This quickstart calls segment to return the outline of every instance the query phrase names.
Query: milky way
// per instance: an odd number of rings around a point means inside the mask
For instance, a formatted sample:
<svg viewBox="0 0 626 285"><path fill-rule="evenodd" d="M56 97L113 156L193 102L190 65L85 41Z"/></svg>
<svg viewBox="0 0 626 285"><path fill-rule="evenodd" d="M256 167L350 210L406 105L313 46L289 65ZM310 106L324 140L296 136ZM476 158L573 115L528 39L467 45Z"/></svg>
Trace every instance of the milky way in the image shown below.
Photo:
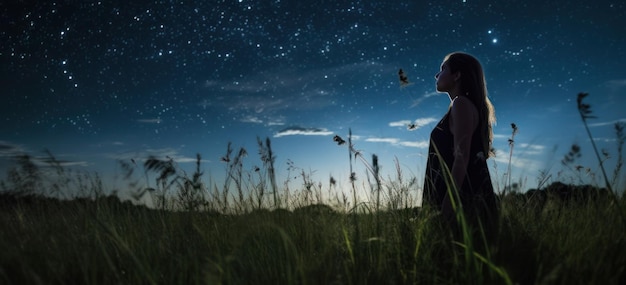
<svg viewBox="0 0 626 285"><path fill-rule="evenodd" d="M534 176L536 170L546 166L546 157L555 144L560 146L555 162L573 140L583 142L584 136L576 131L558 132L580 128L572 102L578 92L589 91L603 123L625 119L621 109L626 79L624 68L626 26L624 4L618 1L570 1L563 3L536 1L454 1L429 3L416 1L237 1L130 1L124 4L95 1L46 1L35 4L0 4L0 81L2 88L0 154L4 160L19 152L40 152L44 147L81 165L96 166L104 161L157 154L173 156L182 162L202 152L208 168L219 168L219 158L229 140L253 149L257 136L274 138L282 160L289 158L321 172L322 177L346 167L336 157L339 152L332 144L334 134L345 136L350 128L355 129L355 139L366 152L382 154L389 162L397 155L418 177L430 129L446 110L447 98L434 92L433 78L445 54L459 49L476 55L484 65L490 94L500 122L496 129L500 151L507 153L506 136L510 136L509 123L516 122L520 127L520 145L526 145L526 156L519 158L520 164L533 162L533 167L518 175ZM411 84L403 86L396 75L401 67ZM595 130L600 136L610 138L609 127ZM546 124L547 114L560 114L554 117Z"/></svg>

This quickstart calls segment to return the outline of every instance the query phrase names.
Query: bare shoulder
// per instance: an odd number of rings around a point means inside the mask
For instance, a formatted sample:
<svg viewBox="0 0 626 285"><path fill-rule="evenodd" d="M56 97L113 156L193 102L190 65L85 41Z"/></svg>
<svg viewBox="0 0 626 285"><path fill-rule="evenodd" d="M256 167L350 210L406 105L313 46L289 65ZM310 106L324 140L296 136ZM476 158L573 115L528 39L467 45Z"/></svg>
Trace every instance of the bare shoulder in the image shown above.
<svg viewBox="0 0 626 285"><path fill-rule="evenodd" d="M464 97L457 97L452 101L452 105L450 110L451 120L453 129L462 130L472 130L475 128L478 121L478 111L472 102L468 98Z"/></svg>
<svg viewBox="0 0 626 285"><path fill-rule="evenodd" d="M452 103L451 110L453 117L461 118L466 119L476 119L478 115L477 109L471 101L471 100L466 97L461 96L454 99Z"/></svg>

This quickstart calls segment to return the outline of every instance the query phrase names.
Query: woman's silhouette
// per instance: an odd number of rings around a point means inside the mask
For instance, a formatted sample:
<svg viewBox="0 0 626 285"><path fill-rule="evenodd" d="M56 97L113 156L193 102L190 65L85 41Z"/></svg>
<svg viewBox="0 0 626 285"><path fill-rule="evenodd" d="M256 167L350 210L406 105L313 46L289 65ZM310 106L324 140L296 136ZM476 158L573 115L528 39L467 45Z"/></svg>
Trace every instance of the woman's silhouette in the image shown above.
<svg viewBox="0 0 626 285"><path fill-rule="evenodd" d="M452 202L458 203L457 196L467 219L476 230L479 222L485 230L491 230L496 224L497 211L495 197L486 159L493 155L491 144L493 137L492 126L495 122L494 109L487 95L486 83L481 63L474 57L466 53L456 52L448 55L444 58L441 69L435 76L437 91L447 93L451 101L448 111L431 133L429 150L424 183L424 203L439 210L448 221L453 222L455 217Z"/></svg>

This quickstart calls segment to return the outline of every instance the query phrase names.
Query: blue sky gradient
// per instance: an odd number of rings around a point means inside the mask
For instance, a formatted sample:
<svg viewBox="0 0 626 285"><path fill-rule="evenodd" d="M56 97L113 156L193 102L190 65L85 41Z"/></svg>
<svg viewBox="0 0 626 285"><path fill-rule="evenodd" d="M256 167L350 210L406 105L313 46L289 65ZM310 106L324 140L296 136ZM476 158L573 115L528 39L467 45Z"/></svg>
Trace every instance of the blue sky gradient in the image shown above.
<svg viewBox="0 0 626 285"><path fill-rule="evenodd" d="M512 159L512 181L521 181L524 188L536 187L541 170L552 176L549 181L570 180L578 175L560 164L572 144L580 144L583 155L576 163L599 174L598 165L576 108L576 94L589 91L587 100L597 118L589 122L598 146L611 154L605 165L612 170L617 160L617 144L613 124L626 121L626 68L626 19L624 3L617 1L571 1L559 4L543 1L456 1L421 3L389 1L264 1L237 1L173 3L162 1L135 1L115 4L93 1L9 5L0 3L0 63L0 101L0 174L12 166L14 155L45 156L43 149L49 149L64 165L83 171L96 171L113 184L121 177L118 160L142 161L151 155L173 159L183 168L192 170L197 152L201 155L204 174L219 182L225 173L223 157L228 142L248 150L244 168L251 170L260 163L256 138L271 138L279 181L293 180L287 161L309 172L314 180L326 184L331 176L345 185L349 176L348 151L331 140L336 134L346 139L351 128L355 146L369 162L373 153L379 156L385 177L395 177L397 160L406 175L422 179L430 131L446 111L449 101L446 94L435 93L434 77L444 56L451 51L464 51L475 55L484 65L489 93L497 114L494 145L498 154L490 163L494 182L504 186L508 165L512 122L519 127ZM361 183L366 183L364 165L358 161L355 167ZM411 84L401 87L397 73L403 68ZM583 174L584 182L594 182L593 178Z"/></svg>

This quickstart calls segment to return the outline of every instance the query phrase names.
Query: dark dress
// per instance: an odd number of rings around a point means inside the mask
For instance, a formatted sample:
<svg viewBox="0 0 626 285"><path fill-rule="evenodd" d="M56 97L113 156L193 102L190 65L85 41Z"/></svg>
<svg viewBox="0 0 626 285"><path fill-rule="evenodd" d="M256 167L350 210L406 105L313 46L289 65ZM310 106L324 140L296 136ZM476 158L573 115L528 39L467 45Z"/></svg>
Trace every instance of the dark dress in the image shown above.
<svg viewBox="0 0 626 285"><path fill-rule="evenodd" d="M495 196L484 152L482 146L479 128L476 128L471 138L470 157L467 168L467 174L460 189L459 194L464 211L469 222L476 225L478 219L480 219L484 227L491 227L496 221L497 213ZM443 201L448 189L444 173L446 173L440 162L444 162L450 174L454 158L454 137L449 126L450 109L431 133L429 151L423 188L424 192L423 197L424 204L441 210ZM447 181L452 181L451 177L447 177ZM437 149L441 157L437 157ZM478 125L485 124L480 121Z"/></svg>

